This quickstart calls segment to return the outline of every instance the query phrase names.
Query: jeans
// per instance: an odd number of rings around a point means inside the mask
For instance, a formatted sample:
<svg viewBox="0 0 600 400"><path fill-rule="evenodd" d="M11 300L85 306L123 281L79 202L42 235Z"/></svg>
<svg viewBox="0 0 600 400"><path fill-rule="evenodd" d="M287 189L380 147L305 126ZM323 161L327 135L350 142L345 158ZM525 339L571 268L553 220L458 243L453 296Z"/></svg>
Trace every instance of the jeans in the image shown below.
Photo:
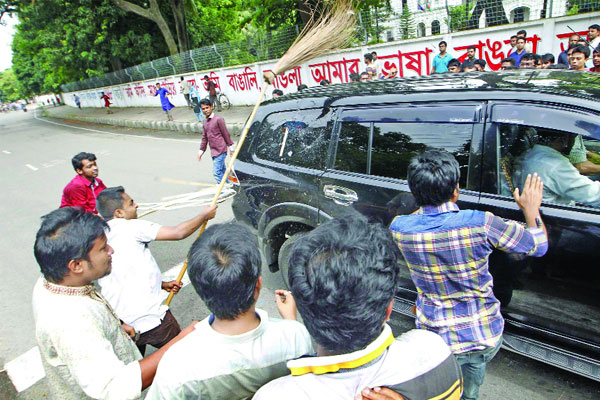
<svg viewBox="0 0 600 400"><path fill-rule="evenodd" d="M477 400L479 395L479 387L483 384L487 363L492 360L499 350L503 341L501 339L499 343L496 347L462 353L454 355L461 368L464 381L464 389L461 400Z"/></svg>
<svg viewBox="0 0 600 400"><path fill-rule="evenodd" d="M225 152L217 156L213 157L212 156L213 162L213 175L218 184L220 183L222 179L226 169L225 163L225 159L227 154L227 152Z"/></svg>

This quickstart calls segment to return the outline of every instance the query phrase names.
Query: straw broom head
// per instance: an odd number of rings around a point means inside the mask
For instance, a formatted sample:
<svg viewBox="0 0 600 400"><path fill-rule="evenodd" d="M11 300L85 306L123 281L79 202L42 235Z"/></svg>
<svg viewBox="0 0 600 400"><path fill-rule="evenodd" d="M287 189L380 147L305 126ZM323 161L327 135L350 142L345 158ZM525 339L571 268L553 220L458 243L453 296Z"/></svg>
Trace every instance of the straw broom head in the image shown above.
<svg viewBox="0 0 600 400"><path fill-rule="evenodd" d="M280 74L309 60L329 53L334 50L348 44L354 32L354 28L356 23L356 14L355 14L352 0L336 0L329 9L320 13L316 20L314 13L298 37L293 43L286 53L282 56L270 72L265 72L264 77L265 81L272 85L275 76Z"/></svg>

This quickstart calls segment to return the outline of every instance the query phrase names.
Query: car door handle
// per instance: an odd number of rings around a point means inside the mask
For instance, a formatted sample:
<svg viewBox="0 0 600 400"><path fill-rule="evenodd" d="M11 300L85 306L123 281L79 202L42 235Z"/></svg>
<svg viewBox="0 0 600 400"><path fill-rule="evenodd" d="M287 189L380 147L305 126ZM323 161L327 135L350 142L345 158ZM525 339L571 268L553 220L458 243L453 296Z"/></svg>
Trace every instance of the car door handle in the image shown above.
<svg viewBox="0 0 600 400"><path fill-rule="evenodd" d="M323 192L326 197L332 199L337 204L348 206L357 201L358 201L358 196L356 192L350 189L335 185L325 185L323 188Z"/></svg>

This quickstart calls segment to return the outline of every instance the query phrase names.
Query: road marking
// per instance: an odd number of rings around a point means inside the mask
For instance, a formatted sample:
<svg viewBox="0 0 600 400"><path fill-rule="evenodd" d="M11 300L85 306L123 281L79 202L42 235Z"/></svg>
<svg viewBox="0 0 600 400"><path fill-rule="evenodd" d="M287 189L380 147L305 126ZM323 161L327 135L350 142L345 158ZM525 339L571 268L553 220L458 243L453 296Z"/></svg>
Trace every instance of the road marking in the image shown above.
<svg viewBox="0 0 600 400"><path fill-rule="evenodd" d="M26 164L24 165L34 171L36 171L39 169L34 166L30 164Z"/></svg>
<svg viewBox="0 0 600 400"><path fill-rule="evenodd" d="M40 121L52 124L66 127L74 129L78 129L83 130L100 133L126 137L133 137L145 139L149 139L180 142L197 144L200 142L197 140L190 140L170 138L164 138L149 136L132 135L126 134L115 133L113 132L94 129L75 126L63 124L51 121L37 117L37 113L34 113L34 118ZM138 129L143 129L142 127Z"/></svg>
<svg viewBox="0 0 600 400"><path fill-rule="evenodd" d="M5 364L4 367L9 377L17 392L25 391L40 380L45 378L45 374L42 363L41 355L37 346L28 351ZM168 270L162 273L162 281L170 281L176 279L183 265L183 262L175 265ZM191 283L186 271L182 279L183 287L187 286ZM168 296L167 291L160 291L164 301Z"/></svg>
<svg viewBox="0 0 600 400"><path fill-rule="evenodd" d="M209 187L214 186L216 187L216 184L211 184L207 183L197 182L167 178L159 178L159 181L167 183L183 184L187 185L198 186L205 186Z"/></svg>
<svg viewBox="0 0 600 400"><path fill-rule="evenodd" d="M1 151L5 154L13 154L9 151L5 150Z"/></svg>

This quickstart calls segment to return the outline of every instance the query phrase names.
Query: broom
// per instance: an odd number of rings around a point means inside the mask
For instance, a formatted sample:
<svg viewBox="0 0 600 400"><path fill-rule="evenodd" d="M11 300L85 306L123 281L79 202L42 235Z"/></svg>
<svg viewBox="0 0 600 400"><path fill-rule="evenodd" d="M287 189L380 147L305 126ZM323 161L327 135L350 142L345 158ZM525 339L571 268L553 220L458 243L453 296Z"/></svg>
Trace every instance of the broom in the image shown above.
<svg viewBox="0 0 600 400"><path fill-rule="evenodd" d="M268 85L273 84L276 76L309 60L329 53L333 50L347 45L353 34L356 21L356 15L353 10L353 0L339 0L333 2L330 8L319 13L318 19L313 12L309 21L288 50L278 61L271 71L265 72L263 76L265 82L258 99L240 137L234 153L231 158L211 204L215 205L232 169L233 165L246 138L248 132L266 92ZM181 282L187 268L188 260L186 259L176 281ZM174 294L172 290L165 301L165 305L169 305ZM206 227L205 221L200 229L198 237L203 233Z"/></svg>

